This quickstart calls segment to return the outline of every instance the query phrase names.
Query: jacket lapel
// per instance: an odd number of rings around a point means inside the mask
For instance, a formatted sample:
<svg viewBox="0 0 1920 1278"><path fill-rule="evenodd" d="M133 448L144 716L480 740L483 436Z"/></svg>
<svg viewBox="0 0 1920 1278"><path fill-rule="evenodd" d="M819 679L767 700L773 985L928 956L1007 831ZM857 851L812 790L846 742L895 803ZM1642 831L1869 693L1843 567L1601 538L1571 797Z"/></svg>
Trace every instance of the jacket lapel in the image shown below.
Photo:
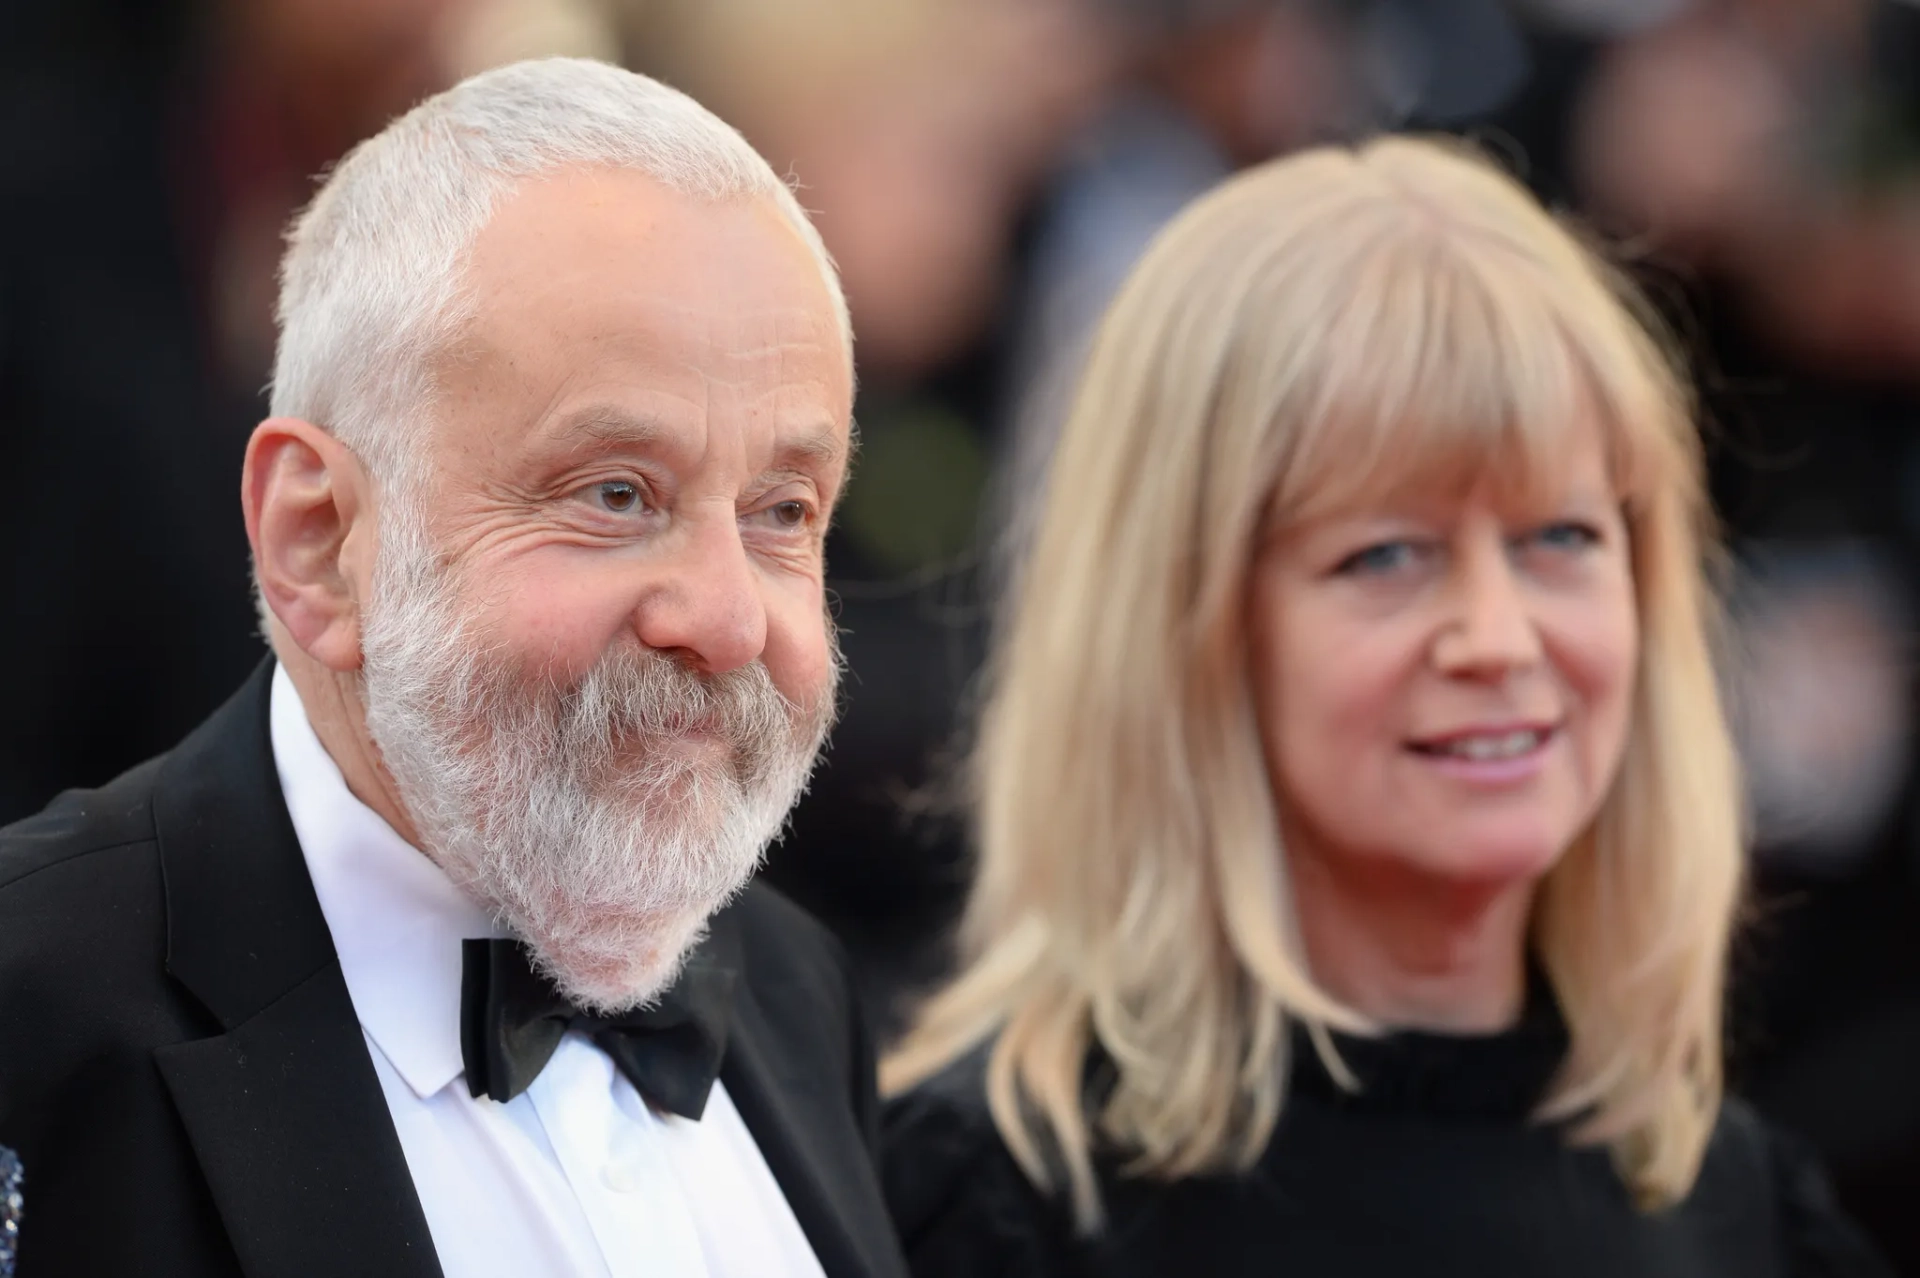
<svg viewBox="0 0 1920 1278"><path fill-rule="evenodd" d="M373 1075L339 968L329 964L261 1013L224 1035L161 1049L155 1054L248 1278L329 1278L349 1274L371 1278L440 1278L441 1268L377 1081Z"/></svg>
<svg viewBox="0 0 1920 1278"><path fill-rule="evenodd" d="M156 784L154 805L169 910L167 970L204 1004L224 1033L160 1049L155 1055L248 1278L330 1278L345 1274L378 1278L438 1278L442 1270L280 792L268 727L269 660L231 701L169 757Z"/></svg>
<svg viewBox="0 0 1920 1278"><path fill-rule="evenodd" d="M880 1206L883 1201L870 1153L849 1114L847 1095L826 1089L835 1080L824 1071L810 1070L798 1075L781 1069L780 1038L748 980L739 983L721 1079L809 1241L828 1278L903 1278L905 1269L892 1228Z"/></svg>

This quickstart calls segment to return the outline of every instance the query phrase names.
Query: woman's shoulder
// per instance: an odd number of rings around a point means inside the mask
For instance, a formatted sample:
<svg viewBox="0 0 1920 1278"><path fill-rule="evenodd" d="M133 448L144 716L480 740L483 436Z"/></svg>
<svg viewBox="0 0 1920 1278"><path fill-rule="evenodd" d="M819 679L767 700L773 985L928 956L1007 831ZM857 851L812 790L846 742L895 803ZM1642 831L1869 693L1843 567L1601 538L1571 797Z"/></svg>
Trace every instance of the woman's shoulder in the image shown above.
<svg viewBox="0 0 1920 1278"><path fill-rule="evenodd" d="M1764 1119L1743 1101L1729 1098L1721 1109L1691 1204L1717 1215L1734 1199L1764 1203L1785 1261L1784 1272L1798 1278L1892 1278L1893 1270L1840 1207L1817 1155L1804 1140Z"/></svg>
<svg viewBox="0 0 1920 1278"><path fill-rule="evenodd" d="M986 1275L1031 1278L1061 1273L1056 1259L1071 1233L1066 1210L1031 1182L1005 1145L989 1109L986 1093L986 1047L961 1058L885 1104L883 1124L883 1181L890 1212L901 1237L915 1278Z"/></svg>

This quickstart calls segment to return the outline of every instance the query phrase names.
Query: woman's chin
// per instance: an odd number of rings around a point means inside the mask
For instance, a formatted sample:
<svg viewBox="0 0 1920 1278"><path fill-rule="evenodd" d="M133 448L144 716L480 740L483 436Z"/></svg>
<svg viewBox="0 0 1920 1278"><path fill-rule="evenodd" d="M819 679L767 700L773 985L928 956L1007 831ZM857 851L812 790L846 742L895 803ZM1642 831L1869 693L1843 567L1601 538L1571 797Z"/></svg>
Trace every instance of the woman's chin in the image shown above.
<svg viewBox="0 0 1920 1278"><path fill-rule="evenodd" d="M1528 883L1543 879L1560 861L1572 839L1542 832L1521 830L1501 832L1478 831L1444 843L1437 842L1405 860L1439 879L1495 887Z"/></svg>

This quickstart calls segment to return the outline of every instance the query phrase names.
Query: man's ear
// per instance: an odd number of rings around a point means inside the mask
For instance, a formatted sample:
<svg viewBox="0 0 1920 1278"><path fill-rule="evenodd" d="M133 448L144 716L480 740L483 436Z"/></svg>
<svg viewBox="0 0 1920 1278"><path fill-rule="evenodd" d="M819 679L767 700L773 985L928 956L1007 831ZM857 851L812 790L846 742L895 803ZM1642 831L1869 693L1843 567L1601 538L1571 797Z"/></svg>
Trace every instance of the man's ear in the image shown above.
<svg viewBox="0 0 1920 1278"><path fill-rule="evenodd" d="M242 502L256 573L267 605L300 649L331 670L344 672L360 667L360 607L370 576L374 543L374 514L369 476L349 448L312 423L292 418L272 418L257 425L248 443L242 482Z"/></svg>

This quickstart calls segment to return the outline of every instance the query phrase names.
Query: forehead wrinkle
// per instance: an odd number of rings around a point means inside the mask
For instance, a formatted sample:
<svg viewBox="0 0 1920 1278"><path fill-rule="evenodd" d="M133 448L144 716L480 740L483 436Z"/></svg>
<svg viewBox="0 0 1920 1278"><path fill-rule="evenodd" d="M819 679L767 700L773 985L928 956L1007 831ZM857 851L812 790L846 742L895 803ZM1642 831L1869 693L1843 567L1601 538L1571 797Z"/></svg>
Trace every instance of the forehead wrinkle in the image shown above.
<svg viewBox="0 0 1920 1278"><path fill-rule="evenodd" d="M712 365L702 364L690 369L709 391L752 392L753 400L819 388L829 402L838 397L831 388L842 372L837 344L826 341L818 333L763 341L715 340L717 358ZM832 352L833 368L822 368L817 360L823 352Z"/></svg>

